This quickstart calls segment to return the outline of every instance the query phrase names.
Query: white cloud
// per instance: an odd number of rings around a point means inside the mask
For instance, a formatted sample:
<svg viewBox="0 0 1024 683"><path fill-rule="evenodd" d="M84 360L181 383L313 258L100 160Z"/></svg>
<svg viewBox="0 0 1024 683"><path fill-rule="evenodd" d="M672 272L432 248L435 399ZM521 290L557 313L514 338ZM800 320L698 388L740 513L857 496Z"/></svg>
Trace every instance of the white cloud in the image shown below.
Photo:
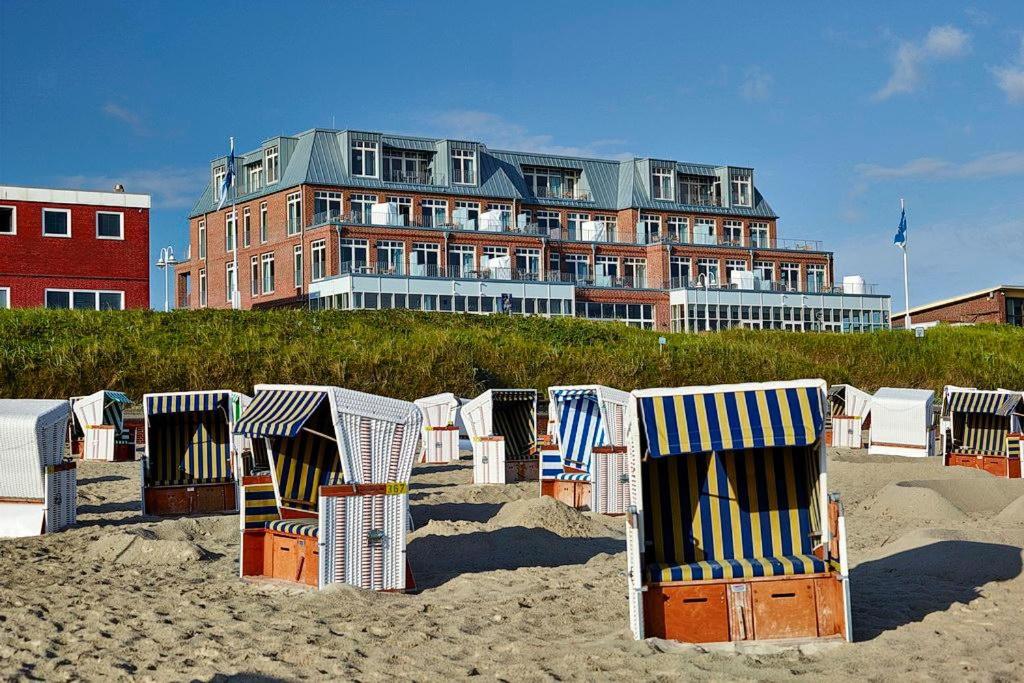
<svg viewBox="0 0 1024 683"><path fill-rule="evenodd" d="M623 159L632 158L632 154L620 151L625 141L617 139L598 139L576 146L555 144L553 136L529 131L525 126L509 121L498 115L484 111L455 109L439 113L431 117L428 122L441 134L453 138L480 141L493 148L561 155Z"/></svg>
<svg viewBox="0 0 1024 683"><path fill-rule="evenodd" d="M932 62L953 59L967 54L970 49L970 37L960 29L951 25L931 27L923 41L904 41L899 44L893 60L893 71L888 82L872 96L875 101L884 100L894 95L912 92L918 88L922 79L922 72L925 65Z"/></svg>
<svg viewBox="0 0 1024 683"><path fill-rule="evenodd" d="M768 99L775 78L758 66L754 66L747 69L744 75L744 79L740 87L740 96L749 101L763 101Z"/></svg>
<svg viewBox="0 0 1024 683"><path fill-rule="evenodd" d="M877 180L900 178L949 179L969 179L1011 176L1024 174L1024 151L1008 151L989 154L964 162L955 162L933 157L921 157L897 166L886 166L874 164L859 164L854 168L863 178Z"/></svg>
<svg viewBox="0 0 1024 683"><path fill-rule="evenodd" d="M136 135L147 135L149 131L138 114L122 106L112 102L108 102L102 108L103 113L109 117L127 124L133 131Z"/></svg>
<svg viewBox="0 0 1024 683"><path fill-rule="evenodd" d="M1005 93L1009 102L1014 103L1024 103L1024 35L1020 42L1019 52L1015 64L1001 67L995 67L991 69L996 81L997 86Z"/></svg>
<svg viewBox="0 0 1024 683"><path fill-rule="evenodd" d="M116 175L89 175L85 174L59 177L57 183L61 186L87 190L111 191L116 184L123 184L125 192L151 194L154 208L190 208L199 197L208 181L208 168L196 168L166 167L165 168L127 171Z"/></svg>

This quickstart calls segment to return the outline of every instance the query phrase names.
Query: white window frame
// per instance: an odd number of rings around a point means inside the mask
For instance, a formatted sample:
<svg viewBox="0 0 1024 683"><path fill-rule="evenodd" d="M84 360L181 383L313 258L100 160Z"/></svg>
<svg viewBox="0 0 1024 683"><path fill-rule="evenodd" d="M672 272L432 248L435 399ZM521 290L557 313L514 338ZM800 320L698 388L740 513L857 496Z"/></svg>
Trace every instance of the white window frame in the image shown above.
<svg viewBox="0 0 1024 683"><path fill-rule="evenodd" d="M708 284L716 285L722 283L722 276L721 263L718 258L698 258L694 275L695 280L699 279L701 272L701 267L703 266L709 271L706 275ZM715 275L711 277L712 272Z"/></svg>
<svg viewBox="0 0 1024 683"><path fill-rule="evenodd" d="M339 191L333 191L319 190L314 192L314 221L318 220L317 217L326 214L326 220L340 217L343 211L343 193ZM325 203L327 207L326 211L316 212L318 202Z"/></svg>
<svg viewBox="0 0 1024 683"><path fill-rule="evenodd" d="M208 244L207 237L206 221L201 219L198 223L198 255L200 260L205 261L207 258Z"/></svg>
<svg viewBox="0 0 1024 683"><path fill-rule="evenodd" d="M321 280L326 277L327 269L327 244L325 239L316 240L311 243L311 281L317 281ZM322 265L318 276L317 269L318 258Z"/></svg>
<svg viewBox="0 0 1024 683"><path fill-rule="evenodd" d="M426 224L427 209L430 209L429 214L431 217L429 227L443 227L449 224L450 219L448 201L443 199L426 198L421 200L421 214L424 224ZM438 223L436 209L443 209L443 216Z"/></svg>
<svg viewBox="0 0 1024 683"><path fill-rule="evenodd" d="M723 241L728 240L729 244L734 244L740 246L745 246L745 243L743 227L743 221L729 219L723 221ZM732 233L732 231L738 229L738 240L734 240Z"/></svg>
<svg viewBox="0 0 1024 683"><path fill-rule="evenodd" d="M44 207L42 210L42 220L41 231L43 237L65 238L70 239L72 236L71 209L55 208ZM67 234L51 234L46 232L46 214L50 212L55 213L65 213L67 223Z"/></svg>
<svg viewBox="0 0 1024 683"><path fill-rule="evenodd" d="M7 310L11 309L11 288L7 286L0 286L0 293L4 293L4 298L2 302L0 302L4 305L0 305L0 309Z"/></svg>
<svg viewBox="0 0 1024 683"><path fill-rule="evenodd" d="M661 238L661 232L662 225L661 216L656 214L650 214L640 213L638 219L638 223L645 225L645 244L652 243Z"/></svg>
<svg viewBox="0 0 1024 683"><path fill-rule="evenodd" d="M87 293L95 295L95 306L92 310L101 310L100 305L100 295L107 294L114 294L119 295L120 299L118 308L112 310L125 310L125 292L121 290L102 290L80 289L54 288L45 288L43 306L45 309L47 296L50 292L59 293L67 293L69 296L69 306L67 310L88 310L86 309L74 309L74 295L78 293Z"/></svg>
<svg viewBox="0 0 1024 683"><path fill-rule="evenodd" d="M770 248L770 231L768 222L750 222L750 241L752 247L759 248Z"/></svg>
<svg viewBox="0 0 1024 683"><path fill-rule="evenodd" d="M199 306L204 308L208 306L208 293L207 270L208 269L204 268L199 270L198 279L198 288Z"/></svg>
<svg viewBox="0 0 1024 683"><path fill-rule="evenodd" d="M247 167L247 189L249 192L253 192L257 190L263 185L262 181L263 173L263 161L259 161L251 164Z"/></svg>
<svg viewBox="0 0 1024 683"><path fill-rule="evenodd" d="M775 282L776 278L776 265L774 261L755 260L753 264L754 273L764 281L765 281L764 273L767 271L768 275L767 282Z"/></svg>
<svg viewBox="0 0 1024 683"><path fill-rule="evenodd" d="M261 254L261 268L260 272L261 278L261 290L264 295L276 292L276 279L275 254L272 252ZM267 288L267 275L272 270L270 281L270 289Z"/></svg>
<svg viewBox="0 0 1024 683"><path fill-rule="evenodd" d="M623 257L621 269L623 277L633 279L632 286L638 288L646 288L648 272L647 267L647 259L643 257Z"/></svg>
<svg viewBox="0 0 1024 683"><path fill-rule="evenodd" d="M302 197L301 192L295 192L287 195L286 200L286 210L287 236L293 236L299 234L302 229Z"/></svg>
<svg viewBox="0 0 1024 683"><path fill-rule="evenodd" d="M228 260L225 265L225 278L226 300L227 303L231 304L233 300L233 295L236 283L232 282L237 276L233 260Z"/></svg>
<svg viewBox="0 0 1024 683"><path fill-rule="evenodd" d="M280 177L279 161L280 161L279 147L275 145L266 149L264 153L265 183L268 185L274 184L279 181Z"/></svg>
<svg viewBox="0 0 1024 683"><path fill-rule="evenodd" d="M350 212L354 221L358 211L359 216L358 220L361 224L370 225L372 220L372 206L378 202L378 195L358 194L349 194L349 200ZM353 208L358 205L360 209Z"/></svg>
<svg viewBox="0 0 1024 683"><path fill-rule="evenodd" d="M471 186L476 184L476 154L473 150L455 149L451 151L453 175L452 182L457 185L467 185Z"/></svg>
<svg viewBox="0 0 1024 683"><path fill-rule="evenodd" d="M232 253L237 246L237 210L233 209L225 214L225 249L226 253Z"/></svg>
<svg viewBox="0 0 1024 683"><path fill-rule="evenodd" d="M96 211L95 225L96 231L95 235L97 239L122 241L125 239L124 232L124 212L108 211ZM100 215L114 215L119 217L119 235L115 237L100 235L99 231Z"/></svg>
<svg viewBox="0 0 1024 683"><path fill-rule="evenodd" d="M800 264L792 262L781 262L778 267L779 279L780 284L787 284L793 288L789 291L798 291L800 284ZM786 275L794 275L795 279L791 281L787 281Z"/></svg>
<svg viewBox="0 0 1024 683"><path fill-rule="evenodd" d="M669 216L666 222L667 226L666 233L670 235L675 233L677 243L689 243L690 239L689 224L689 218L678 216Z"/></svg>
<svg viewBox="0 0 1024 683"><path fill-rule="evenodd" d="M731 180L731 185L733 204L739 207L751 207L753 202L752 192L753 190L751 177L733 177Z"/></svg>
<svg viewBox="0 0 1024 683"><path fill-rule="evenodd" d="M243 248L248 248L251 244L251 211L249 207L245 207L243 210L242 227L242 244Z"/></svg>
<svg viewBox="0 0 1024 683"><path fill-rule="evenodd" d="M672 169L662 168L654 168L652 171L652 199L660 201L674 201L675 197L675 173ZM664 192L667 184L667 194Z"/></svg>
<svg viewBox="0 0 1024 683"><path fill-rule="evenodd" d="M351 156L350 160L353 177L378 178L378 173L379 167L378 163L379 151L379 145L373 142L362 140L354 140L351 144ZM371 173L366 173L367 157L368 152L372 153L373 169ZM357 154L359 154L362 168L359 173L355 173L355 159Z"/></svg>
<svg viewBox="0 0 1024 683"><path fill-rule="evenodd" d="M219 202L221 198L220 189L223 180L226 175L226 166L219 166L213 170L213 199L215 203Z"/></svg>
<svg viewBox="0 0 1024 683"><path fill-rule="evenodd" d="M301 288L303 285L304 270L303 255L303 249L301 244L293 246L293 283L296 288Z"/></svg>
<svg viewBox="0 0 1024 683"><path fill-rule="evenodd" d="M268 241L268 207L267 202L262 202L260 205L260 243L265 245Z"/></svg>
<svg viewBox="0 0 1024 683"><path fill-rule="evenodd" d="M0 208L7 208L12 209L12 232L0 232L0 236L13 236L17 235L17 205L6 205L0 204Z"/></svg>
<svg viewBox="0 0 1024 683"><path fill-rule="evenodd" d="M557 211L541 210L535 211L537 226L539 228L548 230L561 228L561 213Z"/></svg>
<svg viewBox="0 0 1024 683"><path fill-rule="evenodd" d="M255 297L259 296L262 276L259 263L260 263L260 257L255 255L250 257L250 293L251 297Z"/></svg>

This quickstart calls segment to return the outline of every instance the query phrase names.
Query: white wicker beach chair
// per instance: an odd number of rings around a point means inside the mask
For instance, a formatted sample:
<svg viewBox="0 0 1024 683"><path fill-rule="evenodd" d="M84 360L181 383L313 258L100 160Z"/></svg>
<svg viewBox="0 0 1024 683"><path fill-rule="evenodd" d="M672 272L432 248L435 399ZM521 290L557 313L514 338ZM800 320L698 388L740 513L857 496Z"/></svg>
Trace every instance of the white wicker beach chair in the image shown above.
<svg viewBox="0 0 1024 683"><path fill-rule="evenodd" d="M462 416L472 444L474 469L474 484L501 484L524 480L539 480L539 462L537 448L537 391L530 389L491 389L465 404L462 409Z"/></svg>
<svg viewBox="0 0 1024 683"><path fill-rule="evenodd" d="M77 498L76 464L64 459L69 411L68 401L0 399L0 537L22 537L57 531L76 523Z"/></svg>
<svg viewBox="0 0 1024 683"><path fill-rule="evenodd" d="M78 436L81 440L81 454L84 459L110 461L135 460L135 446L134 439L129 431L124 428L123 413L124 407L132 402L123 392L103 390L87 396L71 397L70 402L72 413L71 419L74 423L73 436Z"/></svg>
<svg viewBox="0 0 1024 683"><path fill-rule="evenodd" d="M458 425L460 401L453 393L442 393L418 399L414 403L421 411L423 418L421 439L422 463L444 463L459 459L459 429Z"/></svg>

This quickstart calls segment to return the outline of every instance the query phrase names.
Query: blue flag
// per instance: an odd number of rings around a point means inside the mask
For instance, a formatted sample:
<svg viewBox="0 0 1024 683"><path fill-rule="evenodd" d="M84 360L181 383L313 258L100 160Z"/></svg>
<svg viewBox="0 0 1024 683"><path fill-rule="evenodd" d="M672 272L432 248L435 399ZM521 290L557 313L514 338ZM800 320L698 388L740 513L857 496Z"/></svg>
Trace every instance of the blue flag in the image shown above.
<svg viewBox="0 0 1024 683"><path fill-rule="evenodd" d="M901 217L897 231L894 237L893 244L902 248L906 248L907 234L907 222L905 208L901 212Z"/></svg>
<svg viewBox="0 0 1024 683"><path fill-rule="evenodd" d="M222 208L225 202L229 188L233 185L235 160L233 152L233 139L232 137L231 150L227 162L225 174L221 181L219 190L220 198L218 206L218 211Z"/></svg>

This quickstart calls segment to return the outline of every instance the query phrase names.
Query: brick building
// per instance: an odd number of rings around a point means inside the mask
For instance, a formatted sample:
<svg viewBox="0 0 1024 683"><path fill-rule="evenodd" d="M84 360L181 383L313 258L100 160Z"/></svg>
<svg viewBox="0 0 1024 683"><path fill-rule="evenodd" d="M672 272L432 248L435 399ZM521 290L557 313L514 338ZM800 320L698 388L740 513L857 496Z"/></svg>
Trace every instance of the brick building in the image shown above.
<svg viewBox="0 0 1024 683"><path fill-rule="evenodd" d="M0 186L0 308L29 307L96 309L149 308L149 195L8 186Z"/></svg>
<svg viewBox="0 0 1024 683"><path fill-rule="evenodd" d="M356 131L312 129L292 137L275 137L236 159L235 184L219 211L219 189L228 161L223 156L210 163L210 182L190 214L190 257L177 267L177 299L183 307L229 307L236 277L233 238L237 230L237 281L242 308L300 304L318 308L399 308L476 313L504 312L619 320L647 328L670 329L670 291L699 288L701 293L748 286L758 294L758 316L730 316L731 304L678 312L695 330L729 326L780 327L797 316L797 292L815 293L824 307L873 310L878 325L888 325L888 297L848 296L833 286L833 257L816 242L778 238L776 215L757 189L752 168L696 164L650 158L618 161L492 150L478 142L425 138ZM816 311L798 330L834 315Z"/></svg>
<svg viewBox="0 0 1024 683"><path fill-rule="evenodd" d="M911 325L923 325L931 323L965 324L988 323L997 323L1024 326L1024 286L1008 285L998 285L990 288L910 308ZM894 315L894 326L904 327L904 312Z"/></svg>

